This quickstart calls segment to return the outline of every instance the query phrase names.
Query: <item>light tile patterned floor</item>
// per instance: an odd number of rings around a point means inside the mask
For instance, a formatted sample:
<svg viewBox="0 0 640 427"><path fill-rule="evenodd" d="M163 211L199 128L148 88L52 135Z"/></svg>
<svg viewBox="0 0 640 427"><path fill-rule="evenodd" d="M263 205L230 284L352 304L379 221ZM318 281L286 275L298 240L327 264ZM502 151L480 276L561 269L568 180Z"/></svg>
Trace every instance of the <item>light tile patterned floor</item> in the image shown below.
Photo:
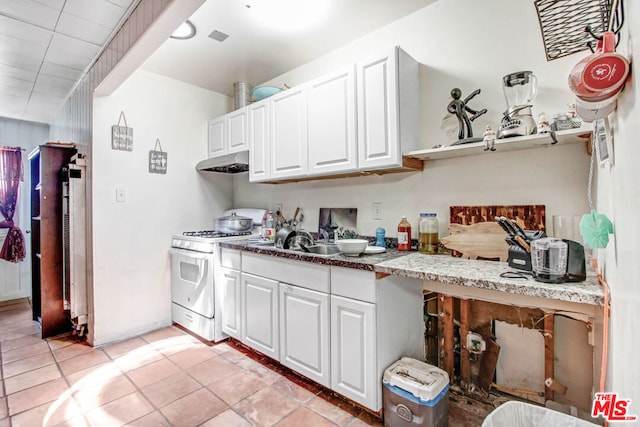
<svg viewBox="0 0 640 427"><path fill-rule="evenodd" d="M297 381L263 365L228 343L208 346L175 327L169 327L102 348L93 348L67 337L41 341L39 326L31 320L31 308L27 299L0 304L0 340L2 383L0 398L0 427L71 426L181 426L238 427L248 426L319 427L381 425L376 419L358 409L334 399L332 403L321 397L324 392Z"/></svg>

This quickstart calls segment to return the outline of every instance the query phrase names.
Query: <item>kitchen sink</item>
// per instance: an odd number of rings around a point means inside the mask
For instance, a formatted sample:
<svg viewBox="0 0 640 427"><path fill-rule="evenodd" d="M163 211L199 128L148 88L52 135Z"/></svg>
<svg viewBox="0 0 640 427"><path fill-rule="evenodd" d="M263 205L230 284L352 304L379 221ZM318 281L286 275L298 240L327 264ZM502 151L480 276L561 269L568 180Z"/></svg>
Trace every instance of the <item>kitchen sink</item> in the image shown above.
<svg viewBox="0 0 640 427"><path fill-rule="evenodd" d="M301 248L294 248L284 249L276 247L273 242L257 241L259 242L251 242L250 245L251 246L266 248L271 248L276 251L280 251L294 253L307 253L315 255L324 256L332 256L341 253L337 246L335 244L331 244L317 243L313 245L307 246L308 252L306 252Z"/></svg>
<svg viewBox="0 0 640 427"><path fill-rule="evenodd" d="M326 255L326 256L338 254L341 252L336 245L328 244L314 244L316 245L307 246L309 253L320 255ZM289 249L296 252L307 252L300 248L294 249Z"/></svg>

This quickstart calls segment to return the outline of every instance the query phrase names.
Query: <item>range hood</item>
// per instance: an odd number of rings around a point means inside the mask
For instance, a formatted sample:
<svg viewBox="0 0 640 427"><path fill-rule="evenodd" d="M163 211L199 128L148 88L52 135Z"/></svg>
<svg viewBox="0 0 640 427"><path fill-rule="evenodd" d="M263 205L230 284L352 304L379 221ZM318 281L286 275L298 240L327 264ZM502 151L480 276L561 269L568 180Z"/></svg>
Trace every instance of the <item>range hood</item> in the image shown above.
<svg viewBox="0 0 640 427"><path fill-rule="evenodd" d="M233 153L200 161L196 166L197 171L206 171L224 173L234 173L245 172L249 170L249 155L248 151L243 151L241 152Z"/></svg>

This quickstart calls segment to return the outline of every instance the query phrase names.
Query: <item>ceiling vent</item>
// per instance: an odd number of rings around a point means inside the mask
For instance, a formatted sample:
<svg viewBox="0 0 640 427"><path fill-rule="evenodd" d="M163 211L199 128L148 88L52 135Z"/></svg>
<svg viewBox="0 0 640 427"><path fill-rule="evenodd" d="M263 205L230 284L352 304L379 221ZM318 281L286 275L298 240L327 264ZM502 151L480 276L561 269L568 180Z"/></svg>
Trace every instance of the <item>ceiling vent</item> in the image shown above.
<svg viewBox="0 0 640 427"><path fill-rule="evenodd" d="M221 31L215 30L214 31L210 33L208 37L209 37L220 42L222 42L228 38L229 36Z"/></svg>

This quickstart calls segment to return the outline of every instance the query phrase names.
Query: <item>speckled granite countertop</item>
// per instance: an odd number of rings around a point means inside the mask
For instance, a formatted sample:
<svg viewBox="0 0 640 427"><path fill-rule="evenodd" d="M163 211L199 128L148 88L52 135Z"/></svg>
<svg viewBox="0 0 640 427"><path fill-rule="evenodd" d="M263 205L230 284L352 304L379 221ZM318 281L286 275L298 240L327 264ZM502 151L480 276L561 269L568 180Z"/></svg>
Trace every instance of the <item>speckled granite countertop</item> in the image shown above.
<svg viewBox="0 0 640 427"><path fill-rule="evenodd" d="M554 284L538 282L530 278L526 280L500 277L502 273L514 270L505 262L460 259L444 255L431 256L413 252L405 256L375 264L374 271L384 273L440 282L450 284L505 292L515 294L603 306L604 302L604 292L594 272L588 270L587 280L583 282Z"/></svg>
<svg viewBox="0 0 640 427"><path fill-rule="evenodd" d="M282 250L267 246L255 246L247 240L221 243L220 246L249 252L327 265L344 267L433 281L455 285L498 291L507 293L602 306L604 302L604 292L594 272L588 269L587 281L575 283L549 284L536 281L531 278L526 280L500 277L503 272L514 271L506 262L469 260L443 255L426 255L416 252L401 252L396 249L387 249L385 253L352 257L341 255L323 256Z"/></svg>
<svg viewBox="0 0 640 427"><path fill-rule="evenodd" d="M255 253L296 260L298 260L320 264L357 269L368 271L376 271L375 266L380 263L398 258L406 255L408 252L401 252L396 249L392 249L388 248L385 252L378 254L365 254L355 257L347 256L339 254L328 256L289 251L276 248L272 246L258 245L252 244L247 240L220 243L221 247L225 247Z"/></svg>

